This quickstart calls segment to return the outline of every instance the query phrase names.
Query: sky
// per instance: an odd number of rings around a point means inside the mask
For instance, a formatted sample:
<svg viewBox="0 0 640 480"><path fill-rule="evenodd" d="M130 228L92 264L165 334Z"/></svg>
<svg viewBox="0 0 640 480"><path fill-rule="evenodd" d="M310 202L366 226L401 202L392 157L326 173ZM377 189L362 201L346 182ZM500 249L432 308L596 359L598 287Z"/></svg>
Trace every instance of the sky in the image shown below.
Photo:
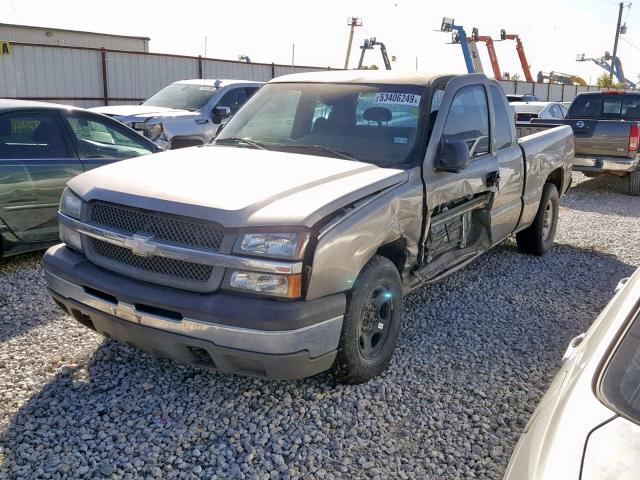
<svg viewBox="0 0 640 480"><path fill-rule="evenodd" d="M190 55L204 55L206 37L207 57L237 59L238 55L248 55L252 61L290 64L295 43L295 64L303 65L343 67L348 36L347 17L362 17L363 26L356 29L350 67L356 67L363 39L374 36L384 42L390 55L396 56L393 70L416 70L416 58L419 70L447 72L466 72L461 46L449 44L450 34L438 32L443 17L451 17L470 34L472 27L478 27L480 35L489 35L498 40L501 28L520 35L534 76L540 71L557 71L580 75L591 84L604 71L592 62L575 62L576 54L584 53L589 57L599 57L612 50L619 3L613 0L453 0L446 2L423 0L325 0L318 2L283 0L262 1L256 0L211 1L195 0L146 2L117 0L102 1L90 0L0 0L0 23L12 23L151 37L150 51ZM619 53L627 78L637 81L640 70L640 4L624 9L623 19L628 29L619 45ZM502 71L523 75L513 41L496 42L496 50ZM364 64L383 65L379 51L367 51ZM491 68L485 46L478 45L485 72L491 75Z"/></svg>

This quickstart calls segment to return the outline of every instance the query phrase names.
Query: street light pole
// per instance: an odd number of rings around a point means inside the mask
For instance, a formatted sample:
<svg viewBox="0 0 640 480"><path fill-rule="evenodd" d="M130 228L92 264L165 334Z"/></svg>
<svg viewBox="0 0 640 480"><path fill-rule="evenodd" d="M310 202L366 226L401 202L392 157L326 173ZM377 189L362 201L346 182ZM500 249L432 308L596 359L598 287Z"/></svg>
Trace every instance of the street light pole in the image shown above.
<svg viewBox="0 0 640 480"><path fill-rule="evenodd" d="M348 20L348 24L350 27L350 31L344 67L345 71L348 67L350 56L355 27L362 26L362 19L357 17L350 17Z"/></svg>
<svg viewBox="0 0 640 480"><path fill-rule="evenodd" d="M613 80L614 71L616 63L617 55L617 50L619 38L621 27L622 15L624 7L623 2L619 2L619 11L616 32L614 44L613 53L610 70L610 80Z"/></svg>

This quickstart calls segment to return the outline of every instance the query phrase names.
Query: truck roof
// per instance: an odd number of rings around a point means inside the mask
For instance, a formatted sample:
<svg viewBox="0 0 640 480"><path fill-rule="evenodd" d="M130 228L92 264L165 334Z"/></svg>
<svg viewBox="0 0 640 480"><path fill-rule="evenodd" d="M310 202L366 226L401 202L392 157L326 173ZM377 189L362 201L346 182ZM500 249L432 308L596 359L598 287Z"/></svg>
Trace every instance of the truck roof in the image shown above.
<svg viewBox="0 0 640 480"><path fill-rule="evenodd" d="M194 79L180 80L172 83L181 84L192 84L210 86L214 86L218 81L219 86L223 86L231 84L241 83L260 84L260 85L266 82L262 82L250 80L224 79L219 78L217 79Z"/></svg>
<svg viewBox="0 0 640 480"><path fill-rule="evenodd" d="M61 109L65 110L78 109L80 108L69 105L54 103L34 101L27 100L11 99L0 99L0 111L13 110L13 109L36 108Z"/></svg>
<svg viewBox="0 0 640 480"><path fill-rule="evenodd" d="M268 83L287 83L298 82L321 83L359 83L382 84L415 85L430 85L434 80L442 78L449 79L459 75L455 74L424 72L411 72L356 70L341 70L339 71L324 71L292 74L281 76L273 79ZM465 74L466 76L477 75L484 77L482 74Z"/></svg>

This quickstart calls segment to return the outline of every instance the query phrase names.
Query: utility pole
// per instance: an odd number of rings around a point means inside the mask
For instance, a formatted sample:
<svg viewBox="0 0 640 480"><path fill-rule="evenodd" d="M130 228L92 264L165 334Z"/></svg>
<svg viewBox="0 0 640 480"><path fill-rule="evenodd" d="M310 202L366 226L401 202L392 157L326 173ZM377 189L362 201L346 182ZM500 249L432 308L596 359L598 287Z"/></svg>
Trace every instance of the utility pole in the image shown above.
<svg viewBox="0 0 640 480"><path fill-rule="evenodd" d="M350 27L350 31L344 67L345 71L348 67L350 56L355 27L359 27L362 26L362 19L357 17L349 17L347 25L351 26Z"/></svg>
<svg viewBox="0 0 640 480"><path fill-rule="evenodd" d="M621 24L623 11L624 7L624 3L620 1L619 6L619 11L617 25L615 38L613 52L613 56L611 64L610 73L610 79L612 82L616 62L618 42L621 29Z"/></svg>

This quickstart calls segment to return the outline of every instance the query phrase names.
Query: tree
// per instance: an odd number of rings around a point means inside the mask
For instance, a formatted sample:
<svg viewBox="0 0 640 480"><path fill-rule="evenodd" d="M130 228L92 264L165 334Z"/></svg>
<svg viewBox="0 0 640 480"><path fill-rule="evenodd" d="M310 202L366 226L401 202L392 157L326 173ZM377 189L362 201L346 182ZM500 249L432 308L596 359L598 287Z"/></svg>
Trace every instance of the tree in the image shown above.
<svg viewBox="0 0 640 480"><path fill-rule="evenodd" d="M517 73L515 73L510 76L511 81L512 80L515 81L519 81L521 79L519 74Z"/></svg>
<svg viewBox="0 0 640 480"><path fill-rule="evenodd" d="M597 79L596 86L606 88L625 88L625 85L621 83L614 83L608 73L602 73Z"/></svg>

